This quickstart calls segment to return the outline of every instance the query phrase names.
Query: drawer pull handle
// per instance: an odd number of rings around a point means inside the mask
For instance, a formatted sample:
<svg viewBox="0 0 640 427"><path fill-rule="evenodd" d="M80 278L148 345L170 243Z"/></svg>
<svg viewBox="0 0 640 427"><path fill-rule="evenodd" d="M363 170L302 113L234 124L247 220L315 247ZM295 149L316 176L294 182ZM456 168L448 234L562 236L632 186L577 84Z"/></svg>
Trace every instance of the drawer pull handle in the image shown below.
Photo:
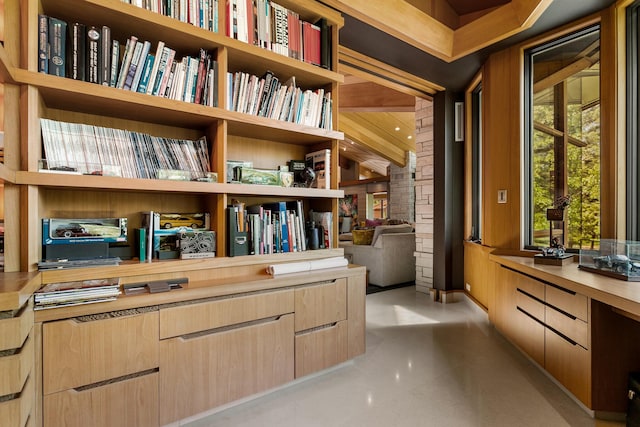
<svg viewBox="0 0 640 427"><path fill-rule="evenodd" d="M278 315L262 319L255 320L222 327L215 328L179 336L180 340L186 341L199 338L206 336L215 334L227 331L233 330L264 324L275 322L281 319L282 315Z"/></svg>
<svg viewBox="0 0 640 427"><path fill-rule="evenodd" d="M134 373L122 376L115 378L94 383L74 388L73 390L77 392L81 392L95 388L100 387L114 383L120 382L152 374L159 372L159 368L154 368Z"/></svg>

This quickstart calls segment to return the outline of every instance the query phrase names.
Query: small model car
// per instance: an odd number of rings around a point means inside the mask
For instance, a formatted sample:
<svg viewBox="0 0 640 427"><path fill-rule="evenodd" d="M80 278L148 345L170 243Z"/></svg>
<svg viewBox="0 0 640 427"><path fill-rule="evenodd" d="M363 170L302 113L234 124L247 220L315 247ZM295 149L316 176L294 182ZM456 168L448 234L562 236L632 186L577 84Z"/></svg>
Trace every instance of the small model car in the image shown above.
<svg viewBox="0 0 640 427"><path fill-rule="evenodd" d="M628 257L624 255L606 255L604 256L598 256L593 258L595 267L601 269L609 269L621 274L627 274L640 271L640 263L632 260Z"/></svg>
<svg viewBox="0 0 640 427"><path fill-rule="evenodd" d="M86 236L90 235L85 227L78 223L70 223L65 225L61 225L55 229L56 236L61 237L69 238L73 237Z"/></svg>
<svg viewBox="0 0 640 427"><path fill-rule="evenodd" d="M194 229L199 228L204 228L205 222L203 218L194 217L190 216L182 216L172 217L166 216L168 217L161 217L161 221L160 226L165 229L180 227L190 227Z"/></svg>

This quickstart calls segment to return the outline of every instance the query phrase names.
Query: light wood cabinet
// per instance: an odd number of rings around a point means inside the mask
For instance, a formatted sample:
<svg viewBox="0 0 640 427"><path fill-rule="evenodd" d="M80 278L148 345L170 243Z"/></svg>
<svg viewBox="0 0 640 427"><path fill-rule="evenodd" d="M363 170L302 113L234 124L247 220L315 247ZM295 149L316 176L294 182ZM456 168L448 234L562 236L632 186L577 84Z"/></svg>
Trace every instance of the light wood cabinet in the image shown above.
<svg viewBox="0 0 640 427"><path fill-rule="evenodd" d="M346 321L341 321L325 327L296 334L295 339L295 376L298 378L333 366L348 360L348 350L347 346L348 334L348 327Z"/></svg>
<svg viewBox="0 0 640 427"><path fill-rule="evenodd" d="M294 378L293 365L294 349L293 334L294 314L288 314L272 319L265 319L255 323L243 324L221 331L216 330L168 339L161 342L160 379L160 422L164 424L178 420L262 391L290 382Z"/></svg>
<svg viewBox="0 0 640 427"><path fill-rule="evenodd" d="M112 379L158 367L158 350L159 330L158 315L157 311L140 314L102 318L96 315L97 320L89 319L70 319L44 323L43 328L43 394L48 394Z"/></svg>
<svg viewBox="0 0 640 427"><path fill-rule="evenodd" d="M242 323L294 312L294 291L290 289L265 293L257 293L234 297L218 298L212 301L196 302L162 309L159 314L160 318L160 338L163 339Z"/></svg>
<svg viewBox="0 0 640 427"><path fill-rule="evenodd" d="M314 284L301 287L295 290L295 373L296 377L301 377L343 362L347 360L349 353L348 349L349 329L347 320L347 279L343 278L329 283Z"/></svg>
<svg viewBox="0 0 640 427"><path fill-rule="evenodd" d="M93 427L158 427L158 371L140 374L141 375L102 385L66 390L44 396L45 427L65 426L70 427L85 427L89 424Z"/></svg>
<svg viewBox="0 0 640 427"><path fill-rule="evenodd" d="M5 317L0 319L0 395L4 399L0 403L0 420L8 426L24 427L33 414L34 396L34 387L33 383L35 354L35 340L33 336L33 326L34 322L32 304L27 302L21 308L4 312Z"/></svg>
<svg viewBox="0 0 640 427"><path fill-rule="evenodd" d="M346 319L347 315L347 292L346 294L347 282L345 277L329 283L317 284L300 287L295 290L295 330L298 332L317 327L338 322Z"/></svg>
<svg viewBox="0 0 640 427"><path fill-rule="evenodd" d="M586 296L534 278L514 270L499 266L496 272L496 304L495 309L496 313L492 317L495 325L503 334L562 384L587 406L591 406L591 365L589 317L589 301Z"/></svg>

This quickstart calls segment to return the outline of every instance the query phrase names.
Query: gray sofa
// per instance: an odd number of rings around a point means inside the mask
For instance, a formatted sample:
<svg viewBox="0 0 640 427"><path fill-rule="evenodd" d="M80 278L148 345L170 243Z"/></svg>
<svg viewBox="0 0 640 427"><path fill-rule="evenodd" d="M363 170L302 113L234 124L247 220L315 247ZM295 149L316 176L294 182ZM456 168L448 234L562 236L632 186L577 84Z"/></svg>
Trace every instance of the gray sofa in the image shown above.
<svg viewBox="0 0 640 427"><path fill-rule="evenodd" d="M376 227L371 245L356 245L351 241L340 241L340 247L344 249L345 257L355 264L367 266L368 280L369 284L380 286L387 286L414 281L416 272L415 261L415 235L410 224L402 224L400 225L385 225Z"/></svg>

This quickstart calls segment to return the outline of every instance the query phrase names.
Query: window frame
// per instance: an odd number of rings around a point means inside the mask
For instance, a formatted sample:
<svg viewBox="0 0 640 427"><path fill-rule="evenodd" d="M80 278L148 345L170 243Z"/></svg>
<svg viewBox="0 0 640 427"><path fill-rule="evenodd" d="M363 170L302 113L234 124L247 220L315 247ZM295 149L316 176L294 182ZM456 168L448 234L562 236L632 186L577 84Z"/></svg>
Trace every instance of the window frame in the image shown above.
<svg viewBox="0 0 640 427"><path fill-rule="evenodd" d="M594 31L600 31L600 39L602 43L602 26L599 21L560 35L550 40L546 40L524 49L523 54L523 84L524 88L523 99L523 151L522 155L523 167L523 176L522 189L523 193L522 204L523 213L522 234L524 250L540 250L539 246L533 244L534 231L533 216L533 181L532 177L533 123L533 59L536 54L553 48L588 34ZM603 212L601 198L600 202L601 234L602 230ZM602 92L602 70L599 78ZM568 249L567 252L578 252L578 249ZM604 135L601 128L601 140ZM600 150L602 160L602 144ZM601 165L601 179L603 178ZM602 124L602 112L600 118Z"/></svg>

